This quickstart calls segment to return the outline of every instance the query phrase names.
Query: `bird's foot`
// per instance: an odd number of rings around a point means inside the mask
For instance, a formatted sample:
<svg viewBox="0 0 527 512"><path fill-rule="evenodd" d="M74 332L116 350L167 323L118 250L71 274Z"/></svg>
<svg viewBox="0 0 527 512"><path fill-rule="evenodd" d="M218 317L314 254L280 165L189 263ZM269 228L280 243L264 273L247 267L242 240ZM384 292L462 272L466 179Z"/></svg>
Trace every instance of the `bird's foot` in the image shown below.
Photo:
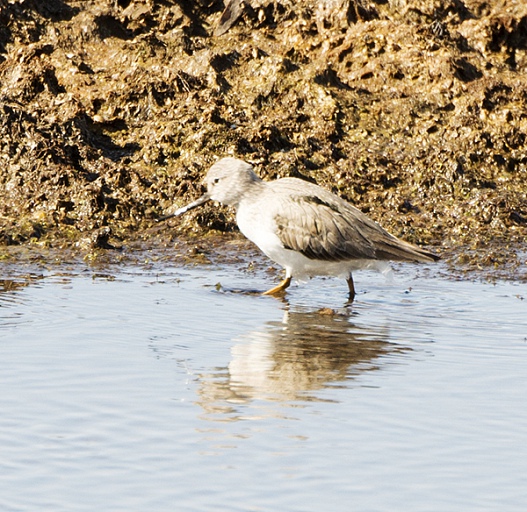
<svg viewBox="0 0 527 512"><path fill-rule="evenodd" d="M285 291L289 286L291 282L291 277L286 277L285 279L276 286L270 289L263 293L263 295L277 295L285 293Z"/></svg>

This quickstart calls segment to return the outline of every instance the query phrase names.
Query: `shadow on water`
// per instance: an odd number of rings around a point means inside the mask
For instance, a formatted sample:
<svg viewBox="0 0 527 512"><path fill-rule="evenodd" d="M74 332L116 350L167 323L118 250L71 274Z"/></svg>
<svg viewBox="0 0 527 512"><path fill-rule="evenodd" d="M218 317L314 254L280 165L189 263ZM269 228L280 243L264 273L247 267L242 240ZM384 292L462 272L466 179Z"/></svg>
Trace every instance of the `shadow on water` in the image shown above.
<svg viewBox="0 0 527 512"><path fill-rule="evenodd" d="M246 406L252 402L272 402L293 406L301 406L301 402L334 401L324 397L323 390L327 388L348 387L361 373L380 370L383 365L382 358L400 355L412 350L407 347L389 342L389 328L376 326L370 329L354 324L353 317L357 314L345 308L340 313L328 309L310 312L285 310L282 321L269 321L260 328L233 339L231 350L231 359L227 366L200 375L199 398L198 403L206 413L206 419L217 421L235 421L241 419L249 419ZM275 411L271 415L281 414Z"/></svg>

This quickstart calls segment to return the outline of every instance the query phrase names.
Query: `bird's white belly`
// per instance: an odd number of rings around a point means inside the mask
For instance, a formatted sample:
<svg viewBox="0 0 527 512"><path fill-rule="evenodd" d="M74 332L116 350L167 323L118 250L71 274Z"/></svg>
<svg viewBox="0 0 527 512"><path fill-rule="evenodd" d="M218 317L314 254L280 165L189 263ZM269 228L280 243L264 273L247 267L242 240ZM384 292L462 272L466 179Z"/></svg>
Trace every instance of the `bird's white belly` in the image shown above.
<svg viewBox="0 0 527 512"><path fill-rule="evenodd" d="M253 207L239 207L237 214L237 223L240 230L246 237L254 243L272 260L286 269L286 275L301 280L319 275L323 276L348 277L352 271L360 269L372 269L387 274L391 269L389 264L385 261L362 259L356 259L341 261L333 261L310 259L299 252L285 248L276 233L276 226L272 215Z"/></svg>

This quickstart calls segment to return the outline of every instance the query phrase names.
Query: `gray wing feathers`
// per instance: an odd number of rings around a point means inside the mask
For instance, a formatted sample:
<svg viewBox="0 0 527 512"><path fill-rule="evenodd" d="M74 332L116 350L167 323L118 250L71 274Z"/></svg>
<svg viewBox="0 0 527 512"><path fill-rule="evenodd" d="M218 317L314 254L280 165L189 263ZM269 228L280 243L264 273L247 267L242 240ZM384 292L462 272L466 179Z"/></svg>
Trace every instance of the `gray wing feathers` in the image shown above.
<svg viewBox="0 0 527 512"><path fill-rule="evenodd" d="M368 259L410 261L431 261L438 259L435 255L394 237L356 208L330 193L312 185L304 188L300 194L287 194L275 216L277 234L285 247L300 252L309 258L330 261L342 261L354 259Z"/></svg>

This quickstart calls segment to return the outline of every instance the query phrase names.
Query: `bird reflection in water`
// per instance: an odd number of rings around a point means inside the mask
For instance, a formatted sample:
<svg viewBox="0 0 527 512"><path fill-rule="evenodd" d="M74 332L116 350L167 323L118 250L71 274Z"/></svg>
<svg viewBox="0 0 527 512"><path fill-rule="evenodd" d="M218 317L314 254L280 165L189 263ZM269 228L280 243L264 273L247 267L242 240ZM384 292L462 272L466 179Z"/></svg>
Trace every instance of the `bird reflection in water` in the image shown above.
<svg viewBox="0 0 527 512"><path fill-rule="evenodd" d="M302 402L329 400L322 391L326 388L346 387L362 373L382 369L385 357L396 357L411 350L407 347L390 343L388 330L384 327L367 328L353 324L351 311L337 312L328 309L314 312L286 312L282 322L268 322L262 328L235 339L231 351L231 360L227 368L218 368L216 372L200 376L199 403L210 418L219 421L232 421L262 416L255 411L248 413L246 405L254 401L300 406ZM274 408L273 416L284 415L284 411L279 412Z"/></svg>

